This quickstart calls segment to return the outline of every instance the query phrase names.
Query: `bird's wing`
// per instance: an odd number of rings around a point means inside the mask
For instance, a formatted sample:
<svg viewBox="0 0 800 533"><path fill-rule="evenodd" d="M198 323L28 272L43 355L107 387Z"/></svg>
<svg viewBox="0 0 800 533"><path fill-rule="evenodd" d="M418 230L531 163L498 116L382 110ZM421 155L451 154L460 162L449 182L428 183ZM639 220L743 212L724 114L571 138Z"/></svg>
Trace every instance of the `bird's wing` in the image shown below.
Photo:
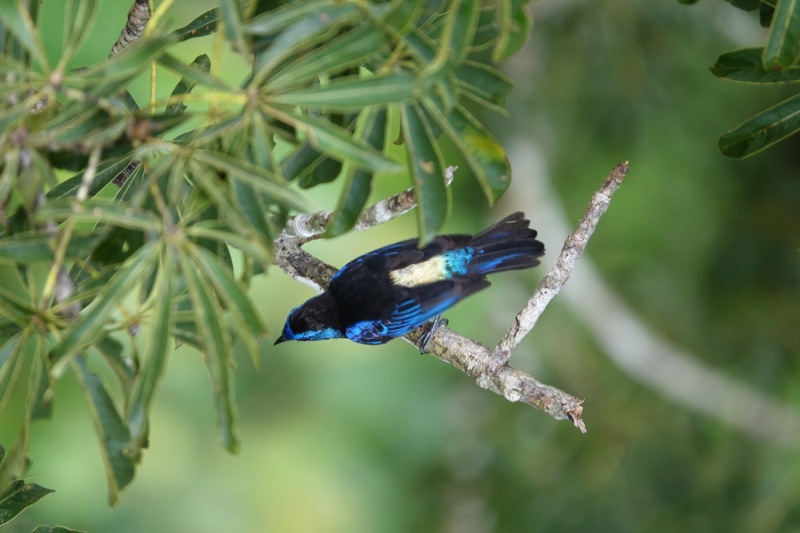
<svg viewBox="0 0 800 533"><path fill-rule="evenodd" d="M403 335L449 308L462 299L490 285L484 277L468 279L448 280L409 288L406 292L406 296L395 305L387 316L381 319L360 321L347 328L346 335L350 339L363 344L379 344Z"/></svg>

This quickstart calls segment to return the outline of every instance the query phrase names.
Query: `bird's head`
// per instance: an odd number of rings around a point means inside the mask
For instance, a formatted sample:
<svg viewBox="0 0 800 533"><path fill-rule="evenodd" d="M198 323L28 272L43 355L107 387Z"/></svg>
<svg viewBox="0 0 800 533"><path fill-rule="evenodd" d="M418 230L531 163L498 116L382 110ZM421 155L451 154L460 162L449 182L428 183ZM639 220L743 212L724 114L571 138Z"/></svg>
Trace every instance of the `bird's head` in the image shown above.
<svg viewBox="0 0 800 533"><path fill-rule="evenodd" d="M304 341L321 340L344 337L337 309L333 297L326 292L309 300L291 311L288 316L281 335L274 343L276 345L289 340Z"/></svg>

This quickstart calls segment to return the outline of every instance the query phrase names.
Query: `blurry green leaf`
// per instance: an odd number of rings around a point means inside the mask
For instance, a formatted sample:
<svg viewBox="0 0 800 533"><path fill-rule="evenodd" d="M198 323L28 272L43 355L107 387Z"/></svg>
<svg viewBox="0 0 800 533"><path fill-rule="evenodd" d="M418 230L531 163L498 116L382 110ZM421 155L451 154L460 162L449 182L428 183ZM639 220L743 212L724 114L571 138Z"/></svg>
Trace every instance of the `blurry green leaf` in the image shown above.
<svg viewBox="0 0 800 533"><path fill-rule="evenodd" d="M388 158L381 153L362 141L354 138L345 130L335 126L327 121L294 115L283 115L282 119L291 124L298 130L304 133L312 146L331 157L354 164L365 170L378 171L396 171L402 168L398 163Z"/></svg>
<svg viewBox="0 0 800 533"><path fill-rule="evenodd" d="M778 0L777 4L764 49L763 56L764 67L768 69L781 69L791 66L797 59L800 54L800 0Z"/></svg>
<svg viewBox="0 0 800 533"><path fill-rule="evenodd" d="M129 432L103 382L97 375L90 371L83 356L75 358L73 364L77 376L87 400L96 432L100 441L100 450L104 460L108 484L108 503L113 506L116 502L120 491L132 481L134 474L136 457L131 457L126 448L130 440Z"/></svg>
<svg viewBox="0 0 800 533"><path fill-rule="evenodd" d="M123 388L123 397L129 397L131 386L137 371L132 360L123 356L123 344L117 340L110 336L106 336L93 346L103 357L118 378Z"/></svg>
<svg viewBox="0 0 800 533"><path fill-rule="evenodd" d="M234 196L243 215L252 225L254 230L258 233L264 243L271 243L273 237L266 220L267 206L265 202L263 193L255 189L249 184L241 181L234 175L231 179L231 185Z"/></svg>
<svg viewBox="0 0 800 533"><path fill-rule="evenodd" d="M244 288L233 277L232 270L221 264L217 258L202 248L194 248L189 251L205 276L212 284L217 294L231 312L241 334L238 338L243 342L254 366L258 367L260 362L259 358L258 341L266 332L265 325Z"/></svg>
<svg viewBox="0 0 800 533"><path fill-rule="evenodd" d="M279 87L290 85L331 72L339 72L348 68L362 64L365 59L375 54L375 52L388 44L386 36L372 27L363 27L350 31L303 55L283 68L270 80L269 87L271 91L280 92Z"/></svg>
<svg viewBox="0 0 800 533"><path fill-rule="evenodd" d="M322 183L327 183L337 178L342 168L342 163L325 155L313 147L310 141L305 141L299 145L281 161L281 173L288 181L297 180L300 186L305 188Z"/></svg>
<svg viewBox="0 0 800 533"><path fill-rule="evenodd" d="M405 104L401 109L401 121L408 159L408 168L412 177L417 207L420 246L424 246L438 233L446 218L448 206L448 193L446 189L438 144L432 134L429 126L425 120L421 110L415 106Z"/></svg>
<svg viewBox="0 0 800 533"><path fill-rule="evenodd" d="M489 134L486 128L463 108L458 105L449 115L444 116L436 105L428 99L426 108L456 147L475 175L491 205L504 193L510 184L511 170L507 156L501 144Z"/></svg>
<svg viewBox="0 0 800 533"><path fill-rule="evenodd" d="M761 5L761 0L726 0L733 6L746 11L751 11L759 8L760 3Z"/></svg>
<svg viewBox="0 0 800 533"><path fill-rule="evenodd" d="M218 228L218 224L210 223L198 223L186 228L186 233L191 237L197 239L203 238L208 239L214 239L221 243L227 243L239 250L243 252L248 256L262 263L267 264L271 262L271 257L264 244L253 239L245 235L235 233L229 230Z"/></svg>
<svg viewBox="0 0 800 533"><path fill-rule="evenodd" d="M122 173L128 166L131 162L130 158L124 157L122 158L116 158L104 161L99 164L97 170L95 177L91 184L88 191L89 197L94 196L116 177ZM58 184L48 191L47 196L50 199L57 199L69 196L74 196L82 183L84 176L84 171Z"/></svg>
<svg viewBox="0 0 800 533"><path fill-rule="evenodd" d="M800 67L792 66L782 69L765 69L762 60L763 49L759 47L736 50L722 54L710 69L714 76L735 81L758 83L779 83L796 81L800 80Z"/></svg>
<svg viewBox="0 0 800 533"><path fill-rule="evenodd" d="M457 69L455 73L463 93L480 103L497 111L505 113L505 105L507 96L513 87L513 83L499 71L487 65L470 61L467 61Z"/></svg>
<svg viewBox="0 0 800 533"><path fill-rule="evenodd" d="M206 279L202 277L192 266L192 261L184 254L180 258L181 270L186 280L188 290L192 300L195 316L195 321L202 334L204 350L207 355L207 366L212 379L214 401L217 412L217 425L224 447L232 453L238 452L238 440L236 436L236 423L230 355L230 339L226 332L221 310Z"/></svg>
<svg viewBox="0 0 800 533"><path fill-rule="evenodd" d="M105 82L116 79L130 79L149 68L151 62L167 51L168 46L175 41L175 37L168 35L162 35L143 39L133 44L121 53L108 60L102 62L98 65L79 72L79 76L87 80L97 80Z"/></svg>
<svg viewBox="0 0 800 533"><path fill-rule="evenodd" d="M719 141L719 147L723 154L733 157L741 158L750 156L800 131L800 94L782 102L762 112L743 123L733 130L722 135Z"/></svg>
<svg viewBox="0 0 800 533"><path fill-rule="evenodd" d="M221 14L221 18L224 23L225 38L231 43L234 50L242 54L247 55L251 53L243 31L242 20L243 17L241 3L237 0L220 0L218 9Z"/></svg>
<svg viewBox="0 0 800 533"><path fill-rule="evenodd" d="M53 257L54 234L47 231L30 231L5 238L0 240L0 259L10 260L24 264L28 264L43 261L51 261ZM88 256L92 249L104 236L103 234L91 234L85 235L77 234L72 236L66 251L66 258L70 259Z"/></svg>
<svg viewBox="0 0 800 533"><path fill-rule="evenodd" d="M62 54L60 60L60 65L66 65L69 59L77 53L86 38L92 34L92 30L97 14L98 0L67 0L65 7L64 18L64 42L62 48Z"/></svg>
<svg viewBox="0 0 800 533"><path fill-rule="evenodd" d="M252 18L246 25L246 31L251 34L256 35L270 35L279 32L298 21L306 17L320 13L324 13L335 4L334 0L295 0L276 9L272 9Z"/></svg>
<svg viewBox="0 0 800 533"><path fill-rule="evenodd" d="M0 415L5 414L5 407L11 399L11 394L14 390L17 379L18 380L24 361L24 356L23 351L25 347L28 336L28 332L21 332L7 340L0 348Z"/></svg>
<svg viewBox="0 0 800 533"><path fill-rule="evenodd" d="M306 16L281 33L268 48L257 57L254 69L254 83L259 86L281 63L299 50L310 48L316 44L328 41L343 24L358 21L359 9L352 5L339 5ZM252 23L247 29L254 34L262 34L254 30Z"/></svg>
<svg viewBox="0 0 800 533"><path fill-rule="evenodd" d="M168 53L161 56L158 61L162 65L182 77L179 83L176 87L176 92L181 84L186 87L177 93L173 92L173 96L188 94L195 85L210 87L226 91L232 91L232 88L222 80L208 73L210 66L210 58L205 54L200 55L189 65L172 55Z"/></svg>
<svg viewBox="0 0 800 533"><path fill-rule="evenodd" d="M45 66L48 65L47 58L39 31L31 17L26 6L28 3L21 0L4 0L0 2L0 21L6 30L12 32L21 44L31 56L35 62Z"/></svg>
<svg viewBox="0 0 800 533"><path fill-rule="evenodd" d="M154 267L160 248L157 241L152 241L147 243L130 257L103 288L91 306L83 310L78 319L69 326L59 341L51 350L51 359L55 362L62 358L69 357L94 344L103 337L110 318L116 307L121 304L126 295L133 289L145 273Z"/></svg>
<svg viewBox="0 0 800 533"><path fill-rule="evenodd" d="M50 377L48 365L46 359L46 352L44 344L44 337L39 335L33 335L29 341L31 345L32 350L30 355L32 360L32 367L29 377L29 384L28 389L29 397L27 403L28 412L27 416L29 420L36 420L52 417L52 399L50 393L50 388L53 384Z"/></svg>
<svg viewBox="0 0 800 533"><path fill-rule="evenodd" d="M156 294L152 299L153 309L139 369L135 377L130 397L128 401L127 416L130 434L130 442L137 447L145 446L148 427L148 421L155 389L161 378L169 348L172 326L173 287L172 263L172 254L167 254L159 267L155 286Z"/></svg>
<svg viewBox="0 0 800 533"><path fill-rule="evenodd" d="M424 87L417 87L415 75L405 71L398 71L386 75L364 78L357 76L338 79L326 85L292 90L278 94L270 95L270 102L290 106L303 106L311 108L324 108L333 111L359 111L369 105L385 105L395 103L401 103L412 99L416 93L423 91Z"/></svg>
<svg viewBox="0 0 800 533"><path fill-rule="evenodd" d="M178 41L183 41L194 38L206 36L215 32L218 18L218 13L216 8L204 13L185 26L174 31L172 35L176 37Z"/></svg>
<svg viewBox="0 0 800 533"><path fill-rule="evenodd" d="M54 491L32 483L26 483L22 480L15 480L0 494L0 525L7 523L28 507L32 505L48 494Z"/></svg>
<svg viewBox="0 0 800 533"><path fill-rule="evenodd" d="M75 202L71 199L58 200L44 205L33 218L35 221L44 222L51 220L63 220L70 219L80 223L101 223L119 227L160 233L163 229L163 221L153 212L135 208L110 198L93 198L86 202L80 203Z"/></svg>
<svg viewBox="0 0 800 533"><path fill-rule="evenodd" d="M451 0L444 31L441 36L440 47L448 53L450 61L456 64L463 63L470 51L482 3L470 0Z"/></svg>
<svg viewBox="0 0 800 533"><path fill-rule="evenodd" d="M499 27L499 35L493 51L493 59L495 63L499 63L519 51L526 42L533 24L533 18L528 9L527 5L530 0L499 0L497 12Z"/></svg>
<svg viewBox="0 0 800 533"><path fill-rule="evenodd" d="M340 235L353 228L370 195L374 173L353 167L349 167L344 186L337 206L327 228L326 234L328 238ZM387 124L387 111L382 109L368 114L361 137L371 146L377 150L383 150Z"/></svg>

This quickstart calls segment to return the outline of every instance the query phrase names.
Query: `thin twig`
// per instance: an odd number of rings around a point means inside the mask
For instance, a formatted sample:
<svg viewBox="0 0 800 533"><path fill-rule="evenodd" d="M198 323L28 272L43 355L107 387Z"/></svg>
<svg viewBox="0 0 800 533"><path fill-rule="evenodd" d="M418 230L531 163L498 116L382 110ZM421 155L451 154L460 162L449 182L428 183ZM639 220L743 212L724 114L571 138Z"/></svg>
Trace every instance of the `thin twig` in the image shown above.
<svg viewBox="0 0 800 533"><path fill-rule="evenodd" d="M612 196L622 183L628 172L628 162L626 161L617 165L609 174L603 185L591 198L588 209L574 232L567 238L557 259L531 297L526 306L517 316L506 334L493 350L490 372L505 365L522 340L533 328L546 307L569 278L602 216L609 207Z"/></svg>

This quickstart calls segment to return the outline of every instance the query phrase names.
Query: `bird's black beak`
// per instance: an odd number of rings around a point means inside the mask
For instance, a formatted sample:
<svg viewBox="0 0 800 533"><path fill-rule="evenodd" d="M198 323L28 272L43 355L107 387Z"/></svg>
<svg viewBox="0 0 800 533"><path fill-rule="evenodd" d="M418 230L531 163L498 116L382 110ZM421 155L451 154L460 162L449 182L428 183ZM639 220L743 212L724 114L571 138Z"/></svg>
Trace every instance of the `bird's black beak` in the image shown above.
<svg viewBox="0 0 800 533"><path fill-rule="evenodd" d="M277 345L284 342L288 340L282 335L274 342L273 346Z"/></svg>

